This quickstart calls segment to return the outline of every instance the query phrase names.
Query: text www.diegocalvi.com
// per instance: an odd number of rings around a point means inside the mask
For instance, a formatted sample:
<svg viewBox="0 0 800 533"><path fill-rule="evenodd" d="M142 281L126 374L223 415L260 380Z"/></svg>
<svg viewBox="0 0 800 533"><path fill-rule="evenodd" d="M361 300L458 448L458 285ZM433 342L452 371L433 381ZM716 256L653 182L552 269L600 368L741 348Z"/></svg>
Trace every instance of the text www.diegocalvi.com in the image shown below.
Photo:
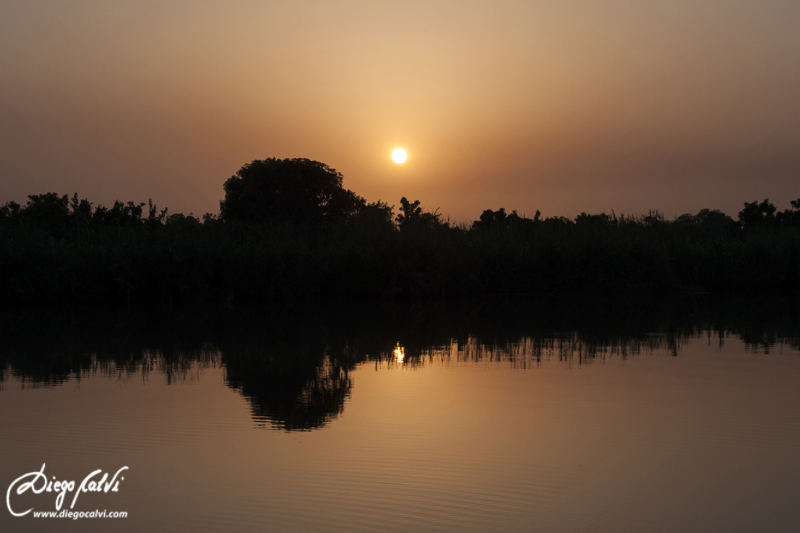
<svg viewBox="0 0 800 533"><path fill-rule="evenodd" d="M108 512L107 510L83 511L78 512L64 509L60 511L35 511L32 513L34 518L66 518L75 520L85 518L127 518L128 513L123 511L121 512Z"/></svg>

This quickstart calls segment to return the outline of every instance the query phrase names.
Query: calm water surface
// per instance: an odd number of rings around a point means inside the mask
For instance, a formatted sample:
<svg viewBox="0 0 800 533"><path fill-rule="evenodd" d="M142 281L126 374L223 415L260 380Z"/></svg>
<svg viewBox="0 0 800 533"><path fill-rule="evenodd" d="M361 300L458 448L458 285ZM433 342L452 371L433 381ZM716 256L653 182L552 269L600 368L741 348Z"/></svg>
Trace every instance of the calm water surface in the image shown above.
<svg viewBox="0 0 800 533"><path fill-rule="evenodd" d="M97 468L112 474L127 465L117 493L82 494L73 510L127 511L126 519L13 518L5 507L0 512L1 531L253 531L375 531L796 531L800 525L800 357L795 306L756 308L750 303L594 304L410 307L353 305L244 310L216 316L138 311L8 312L0 343L2 389L0 393L0 483L4 493L13 479L46 466L47 476L79 482ZM55 510L55 493L11 495L15 509Z"/></svg>

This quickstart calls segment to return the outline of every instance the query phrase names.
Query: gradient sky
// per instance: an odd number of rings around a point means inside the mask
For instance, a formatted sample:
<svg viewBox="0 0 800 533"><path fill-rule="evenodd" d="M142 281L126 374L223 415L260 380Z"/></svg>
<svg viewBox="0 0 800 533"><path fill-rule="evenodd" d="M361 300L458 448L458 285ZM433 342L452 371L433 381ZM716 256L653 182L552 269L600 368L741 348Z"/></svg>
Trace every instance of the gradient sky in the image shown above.
<svg viewBox="0 0 800 533"><path fill-rule="evenodd" d="M669 216L711 207L736 215L743 202L768 197L782 210L800 193L800 1L776 0L419 1L392 2L342 1L55 1L3 0L0 13L0 203L48 191L74 193L105 205L117 200L153 201L173 212L217 213L223 182L247 161L271 157L306 157L324 162L345 174L344 186L371 200L382 199L396 205L404 195L459 221L475 220L483 209L504 207L531 216L539 208L545 216L607 211L638 213L657 208ZM404 165L393 164L389 154L399 146L410 154Z"/></svg>

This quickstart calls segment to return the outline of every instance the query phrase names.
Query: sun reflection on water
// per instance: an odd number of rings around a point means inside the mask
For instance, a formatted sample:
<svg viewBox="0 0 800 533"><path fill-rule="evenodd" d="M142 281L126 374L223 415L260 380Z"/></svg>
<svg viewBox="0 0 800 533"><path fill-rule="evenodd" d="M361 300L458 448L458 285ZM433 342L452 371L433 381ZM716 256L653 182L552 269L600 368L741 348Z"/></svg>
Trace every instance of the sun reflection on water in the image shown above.
<svg viewBox="0 0 800 533"><path fill-rule="evenodd" d="M394 350L393 351L393 357L394 361L400 364L404 363L405 353L404 348L400 346L398 342Z"/></svg>

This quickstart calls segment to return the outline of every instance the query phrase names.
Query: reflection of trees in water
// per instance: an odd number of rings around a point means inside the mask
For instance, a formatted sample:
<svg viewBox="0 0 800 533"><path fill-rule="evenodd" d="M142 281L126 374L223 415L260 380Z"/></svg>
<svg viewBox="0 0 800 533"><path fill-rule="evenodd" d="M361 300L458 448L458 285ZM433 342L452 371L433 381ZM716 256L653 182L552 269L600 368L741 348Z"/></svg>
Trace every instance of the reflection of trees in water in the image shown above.
<svg viewBox="0 0 800 533"><path fill-rule="evenodd" d="M261 423L289 431L314 429L322 426L340 414L344 408L345 401L350 395L352 384L349 374L349 368L326 356L303 358L259 356L240 356L224 352L223 359L225 363L227 384L238 391L250 401L253 418Z"/></svg>
<svg viewBox="0 0 800 533"><path fill-rule="evenodd" d="M13 377L26 386L56 386L64 381L99 376L115 379L146 379L155 374L165 376L168 382L193 380L207 367L223 367L227 385L249 400L253 418L261 425L290 431L319 429L342 413L353 389L350 372L364 361L387 367L418 367L427 364L476 363L507 364L515 368L531 368L546 360L582 365L598 360L663 351L677 356L688 339L707 334L710 342L724 343L729 336L743 340L751 350L767 352L777 346L800 347L800 314L794 301L763 299L715 302L691 300L647 302L614 301L535 303L486 302L473 305L441 303L416 307L383 305L288 306L250 309L210 316L190 314L114 311L30 312L1 317L5 328L0 331L0 387Z"/></svg>
<svg viewBox="0 0 800 533"><path fill-rule="evenodd" d="M525 369L534 367L546 360L554 359L566 363L587 364L595 360L616 357L624 358L631 356L658 351L668 351L675 355L689 339L656 334L640 339L613 339L603 342L583 339L581 334L573 333L557 333L550 337L524 337L516 341L497 344L486 344L476 337L471 336L463 340L451 339L447 345L406 350L410 355L404 358L403 366L423 366L426 362L455 363L472 363L507 364L513 368ZM386 362L388 366L400 366L397 360L389 354L382 354L376 359L380 362Z"/></svg>

